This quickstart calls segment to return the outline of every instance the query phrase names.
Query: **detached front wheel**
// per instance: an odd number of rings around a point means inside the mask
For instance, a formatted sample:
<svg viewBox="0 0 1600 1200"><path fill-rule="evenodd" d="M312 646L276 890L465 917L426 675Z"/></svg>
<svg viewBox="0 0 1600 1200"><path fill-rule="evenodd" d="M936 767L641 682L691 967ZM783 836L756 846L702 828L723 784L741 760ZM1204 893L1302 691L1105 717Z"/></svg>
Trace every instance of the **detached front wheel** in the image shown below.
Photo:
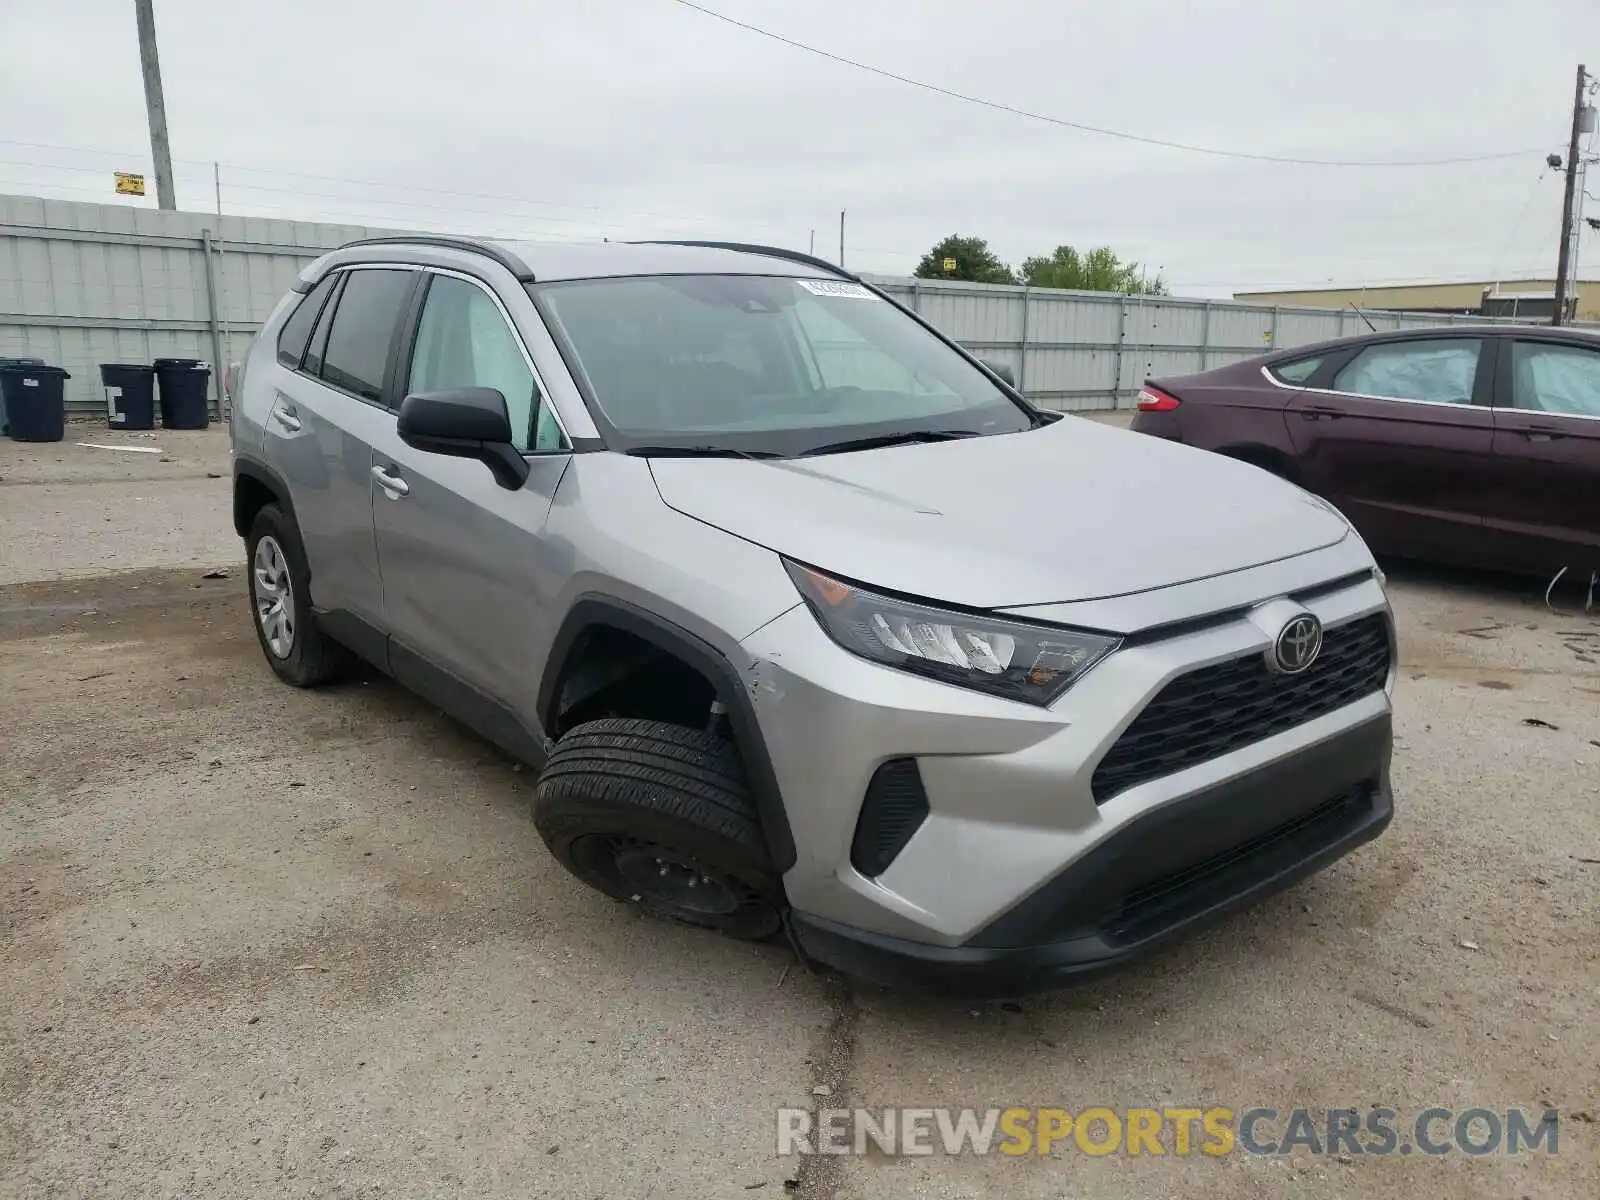
<svg viewBox="0 0 1600 1200"><path fill-rule="evenodd" d="M724 738L702 731L649 720L607 719L578 724L559 740L541 776L534 800L534 821L549 850L572 874L603 893L658 914L746 940L767 940L781 929L782 889L770 862L736 748Z"/></svg>

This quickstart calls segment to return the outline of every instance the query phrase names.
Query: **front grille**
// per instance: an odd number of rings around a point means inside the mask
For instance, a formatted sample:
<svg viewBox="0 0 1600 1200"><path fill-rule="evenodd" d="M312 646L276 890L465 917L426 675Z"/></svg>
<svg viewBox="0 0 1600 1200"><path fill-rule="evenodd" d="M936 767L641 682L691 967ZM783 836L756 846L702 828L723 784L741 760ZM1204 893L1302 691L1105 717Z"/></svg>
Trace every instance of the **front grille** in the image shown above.
<svg viewBox="0 0 1600 1200"><path fill-rule="evenodd" d="M1378 613L1326 630L1321 651L1311 668L1299 675L1280 675L1268 670L1261 652L1189 672L1170 681L1129 726L1096 768L1091 785L1098 804L1126 789L1218 757L1284 731L1350 703L1383 687L1390 667L1390 645L1386 616Z"/></svg>
<svg viewBox="0 0 1600 1200"><path fill-rule="evenodd" d="M1361 823L1371 810L1375 786L1365 783L1332 798L1288 822L1204 860L1161 877L1128 892L1101 920L1098 926L1109 940L1121 942L1138 941L1221 899L1239 893L1329 845Z"/></svg>

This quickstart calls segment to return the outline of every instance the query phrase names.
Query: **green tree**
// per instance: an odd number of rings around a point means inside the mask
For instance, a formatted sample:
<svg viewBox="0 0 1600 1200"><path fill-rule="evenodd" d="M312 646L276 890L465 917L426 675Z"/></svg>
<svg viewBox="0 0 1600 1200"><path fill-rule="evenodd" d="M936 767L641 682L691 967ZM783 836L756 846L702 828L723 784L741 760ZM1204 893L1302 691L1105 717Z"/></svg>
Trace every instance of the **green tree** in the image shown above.
<svg viewBox="0 0 1600 1200"><path fill-rule="evenodd" d="M920 278L945 278L985 283L1008 284L1017 282L1013 270L991 252L985 239L952 235L938 242L920 261L913 273ZM946 270L945 264L947 259L954 261L954 270Z"/></svg>
<svg viewBox="0 0 1600 1200"><path fill-rule="evenodd" d="M1031 257L1022 264L1022 280L1030 286L1134 294L1165 295L1167 288L1159 276L1152 279L1142 278L1139 263L1123 263L1110 247L1097 247L1082 255L1070 245L1060 245L1047 257Z"/></svg>

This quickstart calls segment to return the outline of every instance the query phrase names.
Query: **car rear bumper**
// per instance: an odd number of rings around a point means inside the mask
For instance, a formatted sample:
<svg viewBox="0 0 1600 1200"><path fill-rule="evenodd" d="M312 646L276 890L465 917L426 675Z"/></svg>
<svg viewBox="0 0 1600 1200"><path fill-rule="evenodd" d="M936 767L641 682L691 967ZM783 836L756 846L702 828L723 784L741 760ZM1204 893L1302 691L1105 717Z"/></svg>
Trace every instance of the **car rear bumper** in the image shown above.
<svg viewBox="0 0 1600 1200"><path fill-rule="evenodd" d="M854 977L897 988L991 998L1048 990L1110 971L1319 870L1382 832L1393 815L1389 776L1392 719L1387 712L1298 753L1151 811L1100 843L961 946L936 945L862 930L802 912L793 913L793 934L805 955Z"/></svg>

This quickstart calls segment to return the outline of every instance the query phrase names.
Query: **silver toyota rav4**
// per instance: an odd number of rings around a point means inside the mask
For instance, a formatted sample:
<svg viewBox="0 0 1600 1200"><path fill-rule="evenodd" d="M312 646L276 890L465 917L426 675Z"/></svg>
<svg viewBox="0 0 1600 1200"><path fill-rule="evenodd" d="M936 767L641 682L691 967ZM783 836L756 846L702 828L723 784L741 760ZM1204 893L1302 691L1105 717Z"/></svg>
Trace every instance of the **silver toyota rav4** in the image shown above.
<svg viewBox="0 0 1600 1200"><path fill-rule="evenodd" d="M883 983L1003 996L1054 986L1114 965L1314 871L1379 833L1389 821L1393 626L1380 575L1366 546L1331 506L1253 466L1030 406L1001 367L978 360L881 292L823 261L779 249L718 243L535 245L414 237L352 243L311 263L257 336L235 387L233 521L248 547L252 618L271 669L298 687L328 681L358 655L540 772L532 814L551 853L580 880L616 899L745 939L786 935L807 959Z"/></svg>

